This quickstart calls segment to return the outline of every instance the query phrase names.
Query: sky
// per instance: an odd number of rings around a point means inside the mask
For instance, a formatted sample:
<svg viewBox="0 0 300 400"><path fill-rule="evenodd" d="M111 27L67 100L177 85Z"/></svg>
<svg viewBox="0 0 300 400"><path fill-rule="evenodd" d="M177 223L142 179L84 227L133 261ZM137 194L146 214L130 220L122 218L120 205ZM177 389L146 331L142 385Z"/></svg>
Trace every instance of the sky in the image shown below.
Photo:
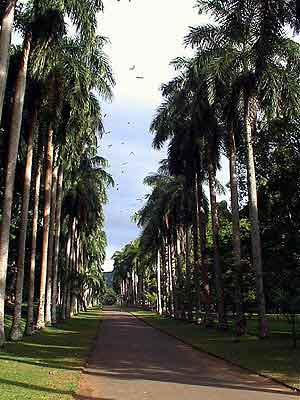
<svg viewBox="0 0 300 400"><path fill-rule="evenodd" d="M109 104L103 104L104 114L104 125L106 133L101 143L100 154L108 159L110 166L108 170L114 178L116 186L109 190L109 203L105 206L106 230L108 240L107 257L103 269L107 271L113 270L112 254L139 236L139 230L130 217L143 206L145 196L150 190L143 185L143 180L148 174L157 170L160 160L165 158L166 150L158 151L152 149L151 145L153 137L148 131L155 112L161 101L160 90L161 84L167 82L177 74L169 64L174 57L189 55L189 51L183 47L183 39L190 27L209 22L207 17L198 15L197 9L193 8L196 0L122 0L104 0L104 14L98 17L99 33L110 38L110 45L105 49L111 60L116 82L113 101ZM219 178L225 184L229 181L224 169ZM145 79L136 79L140 75Z"/></svg>

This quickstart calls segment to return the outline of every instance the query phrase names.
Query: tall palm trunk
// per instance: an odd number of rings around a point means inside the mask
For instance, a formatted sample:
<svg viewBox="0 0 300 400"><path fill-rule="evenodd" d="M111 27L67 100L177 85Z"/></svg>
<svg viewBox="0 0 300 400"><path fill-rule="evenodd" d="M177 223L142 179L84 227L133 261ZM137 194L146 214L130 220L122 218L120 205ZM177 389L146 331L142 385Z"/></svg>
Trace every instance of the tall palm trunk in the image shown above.
<svg viewBox="0 0 300 400"><path fill-rule="evenodd" d="M201 252L201 262L202 260L201 269L201 275L203 284L201 293L202 300L205 306L205 314L204 321L205 325L209 327L213 325L214 318L211 312L211 307L212 303L210 286L208 265L207 252L207 242L206 233L207 227L206 218L203 206L203 190L202 183L198 175L198 182L197 186L198 192L198 210L199 212L198 216L199 234L199 241Z"/></svg>
<svg viewBox="0 0 300 400"><path fill-rule="evenodd" d="M31 248L29 278L28 301L26 332L27 335L32 335L34 331L34 309L33 305L34 301L35 283L36 252L37 234L38 227L39 207L40 190L41 176L43 160L44 149L42 145L42 157L37 157L37 163L35 175L35 189L34 194L33 217L32 231Z"/></svg>
<svg viewBox="0 0 300 400"><path fill-rule="evenodd" d="M247 152L247 163L248 183L249 205L251 228L252 260L254 268L256 272L256 293L259 316L259 322L260 328L259 333L261 338L267 337L268 329L266 315L266 310L263 277L260 230L258 213L257 196L256 176L252 137L252 124L256 117L256 99L253 97L246 94L245 99L245 106L244 117Z"/></svg>
<svg viewBox="0 0 300 400"><path fill-rule="evenodd" d="M193 192L194 196L194 207L193 230L193 242L194 264L194 270L196 293L196 319L198 323L200 317L201 299L201 287L200 283L201 277L201 254L199 233L200 229L199 224L199 210L198 187L198 175L196 171L194 178Z"/></svg>
<svg viewBox="0 0 300 400"><path fill-rule="evenodd" d="M17 270L17 274L15 294L15 301L12 325L10 335L11 340L18 340L23 337L23 332L21 328L21 318L23 294L24 272L25 250L28 219L28 214L32 172L33 150L33 143L34 135L37 119L37 108L34 104L29 117L28 136L27 151L23 190L20 223L20 227L18 247Z"/></svg>
<svg viewBox="0 0 300 400"><path fill-rule="evenodd" d="M185 246L186 266L186 289L188 304L187 310L187 314L188 320L192 321L193 319L193 305L191 281L192 277L191 271L190 252L190 233L189 231L190 229L188 225L185 228Z"/></svg>
<svg viewBox="0 0 300 400"><path fill-rule="evenodd" d="M239 204L238 197L238 184L236 167L237 161L236 147L234 130L229 128L229 159L231 200L232 218L232 229L233 251L234 277L234 293L235 301L236 323L236 333L238 337L244 334L246 329L242 303L241 282L241 253L240 230Z"/></svg>
<svg viewBox="0 0 300 400"><path fill-rule="evenodd" d="M161 266L160 253L158 250L157 255L157 311L161 316L162 314L162 307L161 288Z"/></svg>
<svg viewBox="0 0 300 400"><path fill-rule="evenodd" d="M45 194L44 211L43 228L42 251L41 267L40 286L39 303L38 307L37 324L37 329L43 329L45 326L45 303L46 289L47 267L48 252L49 236L50 214L51 210L51 198L52 176L53 152L53 132L52 125L50 125L48 130L47 145L47 158L46 162L45 185Z"/></svg>
<svg viewBox="0 0 300 400"><path fill-rule="evenodd" d="M179 307L178 314L180 319L185 319L184 310L184 287L183 276L184 254L184 230L182 226L177 227L176 236L176 248L175 246L176 251L177 267L178 297L178 301Z"/></svg>
<svg viewBox="0 0 300 400"><path fill-rule="evenodd" d="M166 258L167 275L168 293L168 311L170 316L172 316L174 311L173 296L172 272L171 268L172 268L171 262L170 251L169 252L170 248L169 242L167 237L166 240L166 244L165 248Z"/></svg>
<svg viewBox="0 0 300 400"><path fill-rule="evenodd" d="M66 247L66 263L62 281L62 314L61 316L64 321L67 317L67 307L68 287L68 279L70 262L71 252L72 229L73 222L69 220L68 237Z"/></svg>
<svg viewBox="0 0 300 400"><path fill-rule="evenodd" d="M75 245L76 225L76 221L74 217L72 225L71 237L70 256L68 268L67 290L66 307L66 315L67 319L70 319L71 317L72 294L72 278L74 263L74 251Z"/></svg>
<svg viewBox="0 0 300 400"><path fill-rule="evenodd" d="M178 304L177 300L176 289L176 275L174 267L174 251L173 238L171 233L170 231L169 238L169 248L170 268L170 274L171 288L172 298L171 296L172 304L172 312L174 317L178 316L177 315Z"/></svg>
<svg viewBox="0 0 300 400"><path fill-rule="evenodd" d="M14 17L16 4L16 0L8 0L4 13L4 16L1 22L0 47L0 120L1 122L4 100L7 78L7 74L9 63L9 55Z"/></svg>
<svg viewBox="0 0 300 400"><path fill-rule="evenodd" d="M58 176L57 199L57 204L56 213L55 220L56 218L55 225L56 226L55 233L54 253L53 264L53 271L52 294L52 307L51 311L52 315L52 323L56 325L57 319L57 312L56 308L57 304L58 292L57 288L58 286L58 261L60 240L61 224L62 194L63 196L63 169L62 164L59 168Z"/></svg>
<svg viewBox="0 0 300 400"><path fill-rule="evenodd" d="M72 263L72 271L71 290L71 299L70 303L71 307L70 312L70 317L74 317L76 310L76 299L77 301L76 293L76 289L74 279L75 274L76 276L77 268L77 258L78 238L78 231L76 227L74 234L74 239Z"/></svg>
<svg viewBox="0 0 300 400"><path fill-rule="evenodd" d="M51 311L52 289L53 275L52 277L53 269L53 259L54 243L55 227L56 207L57 185L58 170L58 166L56 165L53 170L52 180L51 203L51 211L49 231L48 257L47 264L47 272L46 295L45 318L45 322L48 326L52 324ZM55 157L55 158L57 162L57 157Z"/></svg>
<svg viewBox="0 0 300 400"><path fill-rule="evenodd" d="M171 248L171 252L173 260L173 290L174 294L175 314L175 318L179 320L182 316L182 298L181 285L182 281L181 272L181 265L180 261L178 244L177 231L177 227L175 223L172 232Z"/></svg>
<svg viewBox="0 0 300 400"><path fill-rule="evenodd" d="M211 209L212 225L213 241L213 251L214 257L213 261L215 278L215 282L217 298L217 304L218 318L219 326L222 328L225 323L226 325L225 317L224 292L222 274L220 257L219 240L219 220L217 204L216 195L216 178L215 169L210 156L209 158L208 164L209 184L210 197Z"/></svg>
<svg viewBox="0 0 300 400"><path fill-rule="evenodd" d="M164 244L161 251L161 258L160 256L161 264L161 269L163 281L162 284L162 293L163 307L163 311L166 315L168 312L168 290L167 275L166 256Z"/></svg>
<svg viewBox="0 0 300 400"><path fill-rule="evenodd" d="M18 74L16 81L15 92L13 101L11 125L9 137L8 158L5 181L5 187L2 210L2 219L0 233L0 348L4 343L5 339L4 326L4 310L5 300L6 280L10 229L15 175L17 157L22 120L23 107L26 84L27 70L32 38L32 34L27 34L24 42L23 51L20 63Z"/></svg>

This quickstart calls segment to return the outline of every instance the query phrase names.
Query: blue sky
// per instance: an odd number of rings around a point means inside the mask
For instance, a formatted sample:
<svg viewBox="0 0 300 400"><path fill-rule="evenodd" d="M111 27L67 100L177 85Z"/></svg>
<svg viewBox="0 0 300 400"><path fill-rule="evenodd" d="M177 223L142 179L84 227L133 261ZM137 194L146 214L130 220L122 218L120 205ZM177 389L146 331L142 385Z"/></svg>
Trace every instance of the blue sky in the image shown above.
<svg viewBox="0 0 300 400"><path fill-rule="evenodd" d="M169 63L175 57L189 54L182 44L184 35L188 32L188 27L207 22L208 18L199 15L194 7L195 0L123 0L119 1L104 0L105 10L104 15L99 18L99 32L110 39L111 43L106 50L111 59L117 83L114 92L114 101L110 104L103 104L104 111L107 115L104 120L105 130L111 133L105 134L102 142L101 155L107 158L110 164L110 172L114 177L117 187L109 191L109 204L105 207L106 219L106 229L108 240L107 259L104 266L104 270L112 270L112 263L110 259L114 252L138 236L139 232L136 226L131 220L131 216L142 206L143 202L136 199L143 199L149 189L143 185L143 180L146 175L157 170L159 161L165 156L165 151L158 152L153 150L151 146L152 138L149 132L149 127L155 111L161 100L159 89L161 84L171 79L175 74ZM228 179L222 172L220 180L226 183ZM145 79L135 79L142 75ZM129 70L135 65L135 70Z"/></svg>

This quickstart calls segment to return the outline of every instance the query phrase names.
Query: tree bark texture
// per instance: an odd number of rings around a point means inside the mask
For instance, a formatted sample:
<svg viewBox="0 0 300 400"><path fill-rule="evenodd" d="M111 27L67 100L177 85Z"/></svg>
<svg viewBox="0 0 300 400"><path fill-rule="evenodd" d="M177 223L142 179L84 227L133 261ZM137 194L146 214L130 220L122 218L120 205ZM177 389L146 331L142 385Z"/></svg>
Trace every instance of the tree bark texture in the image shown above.
<svg viewBox="0 0 300 400"><path fill-rule="evenodd" d="M17 274L15 294L15 301L12 325L10 335L11 340L15 341L21 339L23 335L23 331L21 327L21 318L23 294L24 274L24 264L25 258L26 240L28 220L28 215L31 183L32 173L33 151L34 133L37 121L37 107L34 105L29 116L28 137L26 161L24 179L24 185L23 190L20 223L20 228L18 245Z"/></svg>
<svg viewBox="0 0 300 400"><path fill-rule="evenodd" d="M4 325L4 309L5 303L6 281L10 230L13 196L17 158L23 111L27 72L28 63L31 47L32 35L28 33L24 41L23 50L18 73L16 80L15 91L13 100L11 124L9 136L8 157L5 180L5 187L2 208L2 218L0 234L0 347L3 346L5 340Z"/></svg>
<svg viewBox="0 0 300 400"><path fill-rule="evenodd" d="M38 329L43 329L45 326L45 304L46 290L47 268L48 253L49 235L50 218L51 208L51 198L52 176L53 154L53 130L51 124L48 130L47 145L46 174L45 172L45 195L44 210L43 227L42 250L41 269L40 286L39 303L38 307L37 326Z"/></svg>

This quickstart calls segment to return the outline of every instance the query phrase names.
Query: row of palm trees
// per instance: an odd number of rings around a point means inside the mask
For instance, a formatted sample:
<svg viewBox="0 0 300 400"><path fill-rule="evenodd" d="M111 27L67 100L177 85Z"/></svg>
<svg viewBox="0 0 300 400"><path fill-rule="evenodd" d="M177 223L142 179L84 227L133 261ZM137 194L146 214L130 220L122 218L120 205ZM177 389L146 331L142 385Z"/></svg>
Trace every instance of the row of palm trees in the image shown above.
<svg viewBox="0 0 300 400"><path fill-rule="evenodd" d="M2 202L0 240L0 346L5 342L4 322L5 303L8 299L7 276L15 262L15 285L13 289L13 319L10 335L11 340L19 340L24 333L21 325L22 305L25 290L28 304L26 334L32 334L36 328L40 329L57 321L58 315L65 320L80 309L84 309L102 294L104 283L101 268L103 262L106 243L103 227L104 219L102 206L107 201L106 188L114 182L106 171L107 161L98 155L98 143L103 129L99 98L110 99L114 80L109 61L103 50L106 41L104 37L97 35L97 14L104 9L101 0L26 1L6 0L1 7L0 64L0 94L1 138L2 153L6 155L1 165ZM21 46L11 45L12 32L17 32L23 41ZM17 224L17 241L12 244L14 233L10 228ZM12 260L9 255L17 245L17 260ZM66 21L75 29L75 34L68 33L69 27ZM33 305L38 297L37 311Z"/></svg>
<svg viewBox="0 0 300 400"><path fill-rule="evenodd" d="M224 2L213 0L198 0L199 10L212 16L214 23L191 28L184 41L185 45L194 48L194 55L188 59L179 58L172 61L178 76L162 86L163 102L158 109L151 126L154 137L153 146L158 149L168 143L168 159L163 161L158 174L148 177L145 182L153 186L145 207L136 215L138 223L143 229L140 246L146 248L157 273L158 291L158 311L162 311L161 301L169 314L177 316L184 311L184 304L188 304L188 318L192 318L194 304L198 316L202 304L205 308L205 322L210 324L215 303L220 327L226 327L226 317L224 299L224 277L220 257L219 210L217 199L219 187L217 172L220 168L221 154L229 159L232 224L232 260L234 275L236 325L238 334L245 332L241 288L241 252L239 175L238 166L245 166L247 172L248 202L251 236L252 264L256 274L256 299L259 318L259 333L262 338L268 335L263 272L255 158L255 141L263 125L267 130L275 120L290 121L299 118L299 65L300 46L286 35L287 25L297 31L299 24L296 18L296 5L294 1L231 0ZM206 246L208 205L202 186L207 183L209 187L209 196L213 249L212 272L209 268ZM191 286L195 285L196 299L187 301L192 292ZM214 277L213 291L210 279L210 274ZM165 300L160 299L160 292L164 292ZM211 294L215 293L215 302Z"/></svg>

